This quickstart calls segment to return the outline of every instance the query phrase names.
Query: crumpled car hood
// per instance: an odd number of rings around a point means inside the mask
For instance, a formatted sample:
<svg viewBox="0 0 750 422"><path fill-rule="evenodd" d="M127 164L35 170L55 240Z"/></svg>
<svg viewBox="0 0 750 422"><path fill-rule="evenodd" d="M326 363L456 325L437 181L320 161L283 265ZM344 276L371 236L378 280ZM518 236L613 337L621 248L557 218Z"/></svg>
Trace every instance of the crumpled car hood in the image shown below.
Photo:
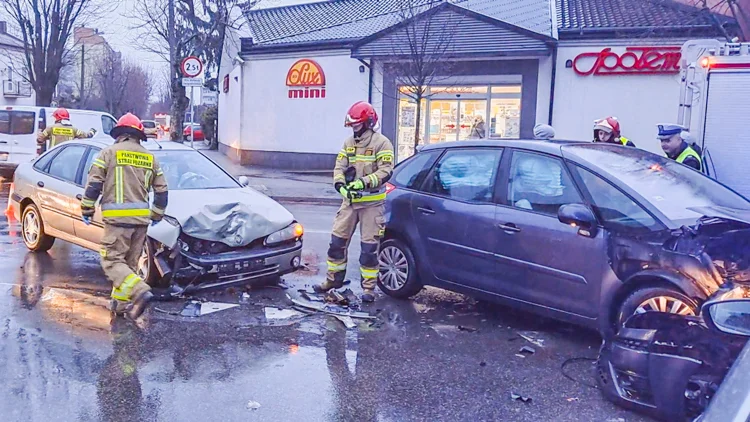
<svg viewBox="0 0 750 422"><path fill-rule="evenodd" d="M231 247L241 247L286 227L292 223L294 219L292 214L276 201L250 188L238 188L234 189L186 190L170 190L166 214L178 220L184 234L199 239L222 242Z"/></svg>
<svg viewBox="0 0 750 422"><path fill-rule="evenodd" d="M741 223L750 224L750 210L745 210L730 208L715 206L706 206L702 207L690 207L689 210L699 213L707 217L721 218L727 220L735 221Z"/></svg>

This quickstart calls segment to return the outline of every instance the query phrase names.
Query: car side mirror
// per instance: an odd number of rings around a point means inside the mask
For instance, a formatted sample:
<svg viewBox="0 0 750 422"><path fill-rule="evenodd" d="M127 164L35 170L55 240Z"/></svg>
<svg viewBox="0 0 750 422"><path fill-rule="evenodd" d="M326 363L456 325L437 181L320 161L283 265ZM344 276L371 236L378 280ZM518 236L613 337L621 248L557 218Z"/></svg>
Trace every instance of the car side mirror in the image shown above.
<svg viewBox="0 0 750 422"><path fill-rule="evenodd" d="M244 187L245 187L249 186L250 182L249 178L246 176L240 176L238 179L239 183Z"/></svg>
<svg viewBox="0 0 750 422"><path fill-rule="evenodd" d="M702 307L701 313L706 324L711 328L719 331L728 334L750 337L750 299L732 299L706 302Z"/></svg>
<svg viewBox="0 0 750 422"><path fill-rule="evenodd" d="M583 236L592 238L595 237L598 231L598 227L596 218L592 211L586 206L582 204L567 204L561 206L558 210L558 220L563 223L571 226L579 228L578 233Z"/></svg>

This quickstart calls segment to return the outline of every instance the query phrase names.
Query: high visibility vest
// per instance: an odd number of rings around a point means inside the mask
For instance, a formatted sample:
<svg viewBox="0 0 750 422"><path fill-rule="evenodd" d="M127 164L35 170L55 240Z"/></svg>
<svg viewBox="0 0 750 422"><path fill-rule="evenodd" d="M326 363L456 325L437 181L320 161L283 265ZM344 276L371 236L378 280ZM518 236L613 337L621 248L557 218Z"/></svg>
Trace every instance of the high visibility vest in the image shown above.
<svg viewBox="0 0 750 422"><path fill-rule="evenodd" d="M629 139L624 137L619 137L620 141L623 146L627 146Z"/></svg>
<svg viewBox="0 0 750 422"><path fill-rule="evenodd" d="M682 164L686 158L691 157L691 156L697 159L702 170L702 160L700 156L692 147L688 146L683 151L675 160L677 162Z"/></svg>

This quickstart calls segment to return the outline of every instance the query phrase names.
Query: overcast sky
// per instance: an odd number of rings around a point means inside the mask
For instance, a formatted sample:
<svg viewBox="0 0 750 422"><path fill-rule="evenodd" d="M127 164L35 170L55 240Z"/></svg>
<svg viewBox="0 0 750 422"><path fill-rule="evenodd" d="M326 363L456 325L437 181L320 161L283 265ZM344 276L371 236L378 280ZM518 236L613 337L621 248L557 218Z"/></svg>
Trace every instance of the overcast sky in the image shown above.
<svg viewBox="0 0 750 422"><path fill-rule="evenodd" d="M114 49L123 53L126 58L137 61L145 66L152 72L155 84L159 82L159 74L167 71L168 67L161 57L155 54L143 51L135 45L135 40L138 34L130 28L140 23L132 17L135 0L122 0L117 3L116 9L110 16L101 18L88 25L94 27L104 32L104 36L112 47ZM260 7L272 7L313 2L317 0L261 0Z"/></svg>

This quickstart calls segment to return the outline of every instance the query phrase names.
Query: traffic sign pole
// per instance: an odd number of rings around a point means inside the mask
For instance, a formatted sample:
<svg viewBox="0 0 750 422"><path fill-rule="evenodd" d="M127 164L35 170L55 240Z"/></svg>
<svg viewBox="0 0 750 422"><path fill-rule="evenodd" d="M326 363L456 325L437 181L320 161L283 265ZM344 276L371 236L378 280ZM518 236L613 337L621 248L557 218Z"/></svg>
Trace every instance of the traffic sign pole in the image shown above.
<svg viewBox="0 0 750 422"><path fill-rule="evenodd" d="M194 113L194 94L195 90L194 87L190 87L191 93L190 98L191 108L190 106L191 111L190 126L190 145L194 150L194 122L195 118Z"/></svg>

